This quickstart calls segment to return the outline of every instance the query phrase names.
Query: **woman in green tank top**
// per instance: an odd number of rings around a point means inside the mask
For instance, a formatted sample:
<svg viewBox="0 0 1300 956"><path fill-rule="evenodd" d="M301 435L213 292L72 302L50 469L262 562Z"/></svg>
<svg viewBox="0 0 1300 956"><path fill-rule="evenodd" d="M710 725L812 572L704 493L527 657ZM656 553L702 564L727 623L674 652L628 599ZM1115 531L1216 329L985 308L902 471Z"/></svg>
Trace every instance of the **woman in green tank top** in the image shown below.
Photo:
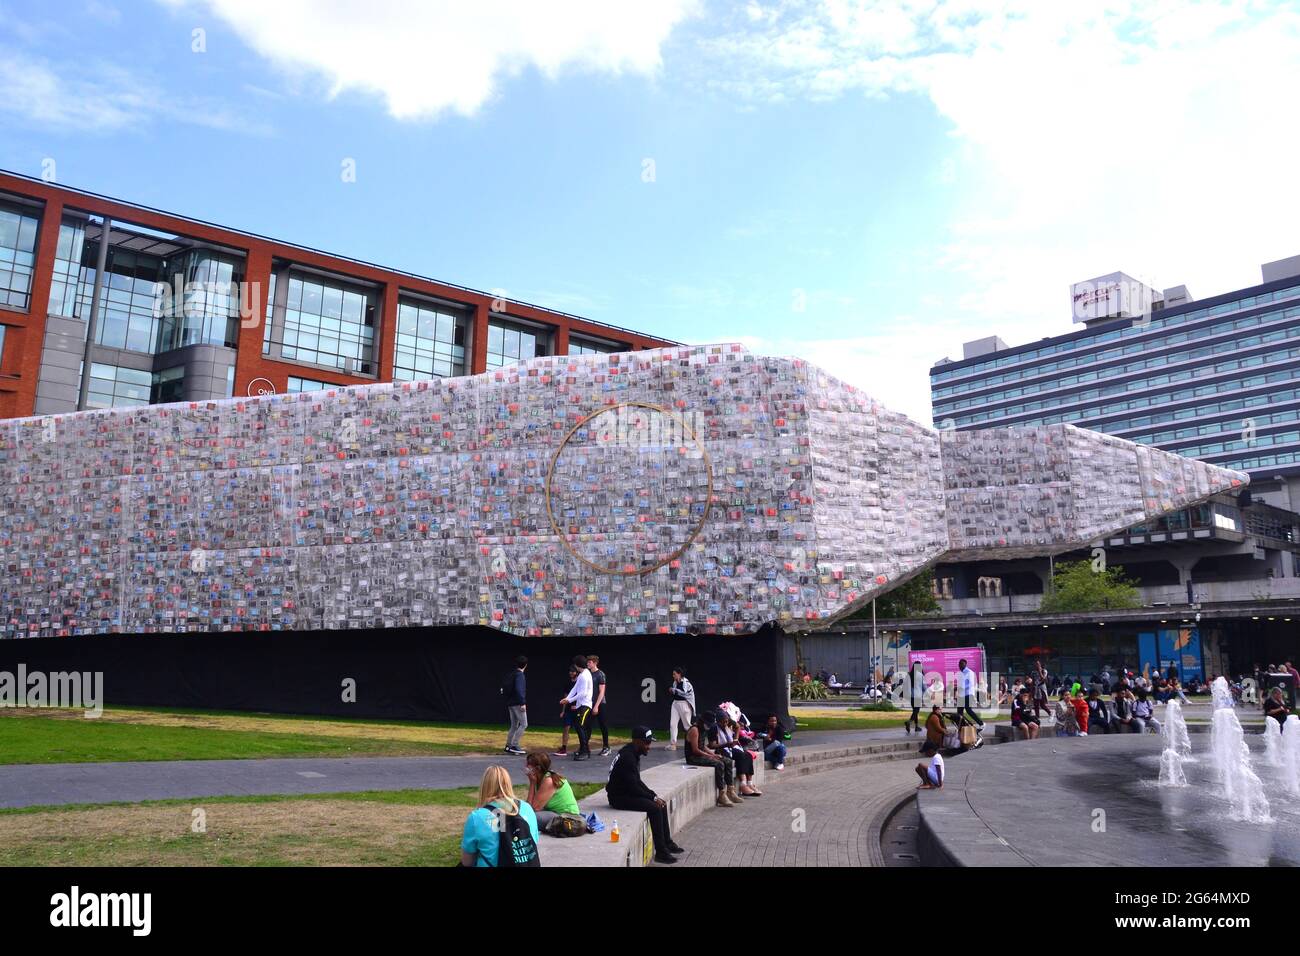
<svg viewBox="0 0 1300 956"><path fill-rule="evenodd" d="M569 781L551 768L551 757L546 751L534 750L526 756L526 772L529 782L529 787L526 800L536 813L539 832L545 832L547 825L560 813L579 814L580 810Z"/></svg>

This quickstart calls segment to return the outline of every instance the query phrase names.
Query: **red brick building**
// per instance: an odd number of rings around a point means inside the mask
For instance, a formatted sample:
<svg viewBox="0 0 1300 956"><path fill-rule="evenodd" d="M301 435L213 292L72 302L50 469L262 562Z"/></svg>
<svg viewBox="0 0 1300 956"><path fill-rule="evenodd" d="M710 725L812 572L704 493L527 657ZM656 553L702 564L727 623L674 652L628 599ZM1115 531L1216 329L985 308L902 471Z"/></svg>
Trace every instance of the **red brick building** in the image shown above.
<svg viewBox="0 0 1300 956"><path fill-rule="evenodd" d="M257 393L477 373L535 356L638 350L677 343L483 292L0 171L0 417L53 414L86 408L219 398ZM98 309L91 308L106 220L108 240ZM84 345L92 318L95 329L88 376L83 380Z"/></svg>

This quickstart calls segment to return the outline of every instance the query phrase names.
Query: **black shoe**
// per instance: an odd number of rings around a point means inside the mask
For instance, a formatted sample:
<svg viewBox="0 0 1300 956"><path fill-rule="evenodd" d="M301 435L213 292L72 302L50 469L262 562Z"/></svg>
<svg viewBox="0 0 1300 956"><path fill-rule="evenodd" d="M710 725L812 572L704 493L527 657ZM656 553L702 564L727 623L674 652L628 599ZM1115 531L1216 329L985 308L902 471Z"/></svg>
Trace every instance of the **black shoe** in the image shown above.
<svg viewBox="0 0 1300 956"><path fill-rule="evenodd" d="M610 747L606 746L601 749L599 756L608 756L611 752Z"/></svg>
<svg viewBox="0 0 1300 956"><path fill-rule="evenodd" d="M675 843L671 843L666 848L667 852L674 854L682 854L686 852L686 850Z"/></svg>
<svg viewBox="0 0 1300 956"><path fill-rule="evenodd" d="M591 759L591 753L579 753L574 755L574 760L577 761L587 760Z"/></svg>
<svg viewBox="0 0 1300 956"><path fill-rule="evenodd" d="M677 858L666 852L657 852L654 857L654 862L661 864L674 864L678 862Z"/></svg>

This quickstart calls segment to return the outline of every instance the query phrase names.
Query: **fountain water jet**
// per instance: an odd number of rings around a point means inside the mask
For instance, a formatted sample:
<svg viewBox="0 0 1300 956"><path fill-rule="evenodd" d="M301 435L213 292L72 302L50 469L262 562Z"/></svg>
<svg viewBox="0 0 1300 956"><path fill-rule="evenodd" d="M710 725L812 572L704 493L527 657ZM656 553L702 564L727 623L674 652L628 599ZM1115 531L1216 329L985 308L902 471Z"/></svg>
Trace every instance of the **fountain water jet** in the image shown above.
<svg viewBox="0 0 1300 956"><path fill-rule="evenodd" d="M1230 804L1231 819L1257 823L1271 822L1270 808L1260 779L1249 765L1250 752L1244 738L1244 733L1236 714L1226 680L1220 675L1211 687L1214 704L1211 732L1211 756L1219 781L1222 794Z"/></svg>
<svg viewBox="0 0 1300 956"><path fill-rule="evenodd" d="M1282 765L1287 786L1292 794L1300 795L1300 718L1293 714L1287 717L1281 735L1281 743ZM1266 718L1264 723L1276 723L1270 718Z"/></svg>
<svg viewBox="0 0 1300 956"><path fill-rule="evenodd" d="M1265 759L1268 764L1275 767L1283 767L1282 738L1282 726L1275 720L1266 718L1264 722L1264 731Z"/></svg>
<svg viewBox="0 0 1300 956"><path fill-rule="evenodd" d="M1160 762L1159 785L1166 787L1184 787L1188 785L1182 766L1183 759L1177 751L1171 748L1167 748L1162 753Z"/></svg>
<svg viewBox="0 0 1300 956"><path fill-rule="evenodd" d="M1191 752L1190 736L1187 727L1186 721L1182 714L1181 705L1177 700L1170 699L1166 704L1165 719L1162 731L1166 741L1166 749L1172 749L1182 758L1189 756Z"/></svg>

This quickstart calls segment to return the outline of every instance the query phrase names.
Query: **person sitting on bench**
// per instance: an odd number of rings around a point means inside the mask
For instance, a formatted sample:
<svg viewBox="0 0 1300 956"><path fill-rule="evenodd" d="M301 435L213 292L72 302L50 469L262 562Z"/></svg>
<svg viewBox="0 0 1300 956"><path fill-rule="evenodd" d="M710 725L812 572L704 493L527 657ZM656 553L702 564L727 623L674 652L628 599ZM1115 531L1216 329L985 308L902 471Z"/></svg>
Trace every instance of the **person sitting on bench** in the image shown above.
<svg viewBox="0 0 1300 956"><path fill-rule="evenodd" d="M641 757L650 751L653 741L653 734L649 727L639 725L633 729L632 742L624 746L615 756L606 786L607 799L612 809L645 812L651 827L656 862L670 864L677 862L674 855L686 852L672 839L666 802L642 782L639 767Z"/></svg>

